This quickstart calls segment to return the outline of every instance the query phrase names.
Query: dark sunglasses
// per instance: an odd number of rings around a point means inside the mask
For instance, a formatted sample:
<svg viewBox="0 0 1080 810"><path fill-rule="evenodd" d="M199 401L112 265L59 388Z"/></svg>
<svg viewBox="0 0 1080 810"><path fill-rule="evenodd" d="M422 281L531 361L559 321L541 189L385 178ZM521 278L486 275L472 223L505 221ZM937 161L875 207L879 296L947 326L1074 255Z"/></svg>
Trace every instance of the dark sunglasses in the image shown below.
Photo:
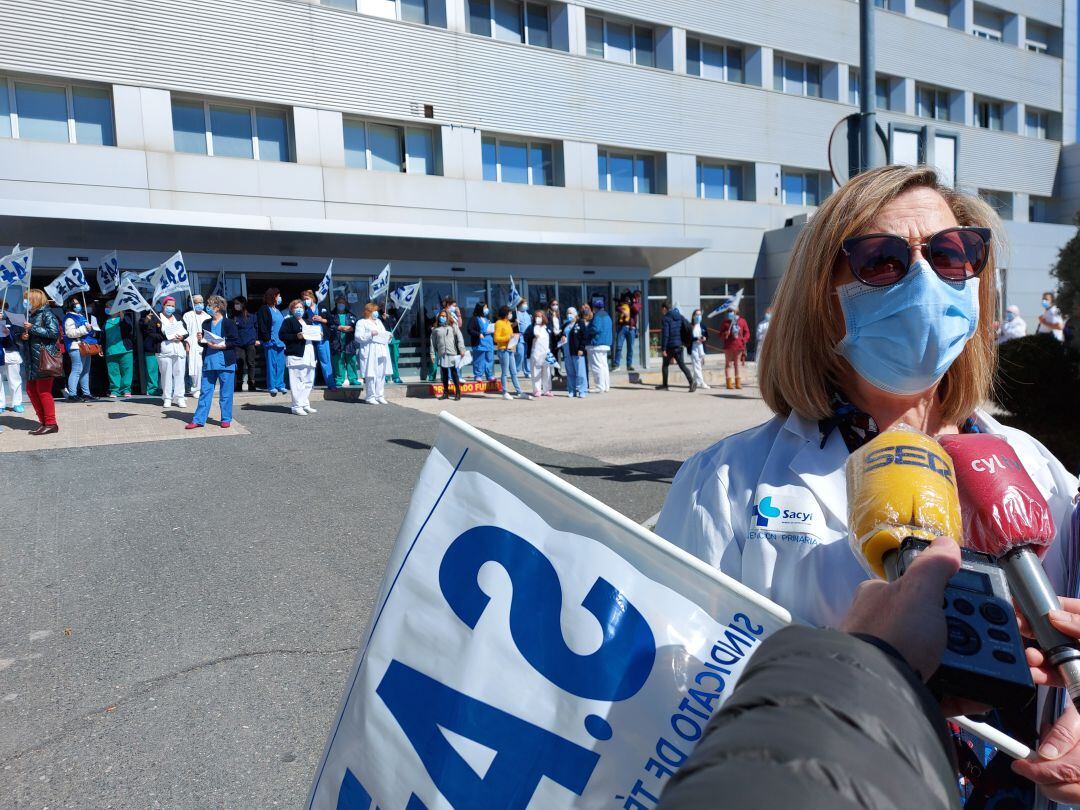
<svg viewBox="0 0 1080 810"><path fill-rule="evenodd" d="M936 232L924 242L913 245L906 239L896 234L872 234L845 239L841 249L846 256L853 275L864 284L875 287L883 287L897 283L907 275L912 259L912 248L916 246L922 248L923 255L940 278L952 282L961 282L979 275L987 263L991 236L991 229L976 227L955 227Z"/></svg>

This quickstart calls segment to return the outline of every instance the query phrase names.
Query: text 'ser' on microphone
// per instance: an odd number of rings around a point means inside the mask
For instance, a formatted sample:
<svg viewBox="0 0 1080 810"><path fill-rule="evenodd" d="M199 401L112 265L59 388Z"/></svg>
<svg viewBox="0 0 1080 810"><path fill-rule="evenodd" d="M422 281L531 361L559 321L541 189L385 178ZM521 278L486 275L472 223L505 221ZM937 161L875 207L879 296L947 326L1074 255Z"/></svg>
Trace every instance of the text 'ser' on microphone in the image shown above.
<svg viewBox="0 0 1080 810"><path fill-rule="evenodd" d="M1010 590L1049 664L1058 668L1071 699L1080 707L1080 645L1053 627L1048 618L1049 611L1061 609L1060 602L1040 561L1055 540L1055 527L1047 502L1024 468L1014 450L1003 437L986 434L969 434L941 438L941 444L953 459L956 470L968 545L995 557L1006 573Z"/></svg>
<svg viewBox="0 0 1080 810"><path fill-rule="evenodd" d="M959 542L962 536L961 508L953 462L936 440L916 430L904 427L882 433L851 454L847 463L849 540L853 550L868 572L891 581L898 580L934 537L947 536ZM938 697L960 698L994 706L1021 705L1031 698L1034 688L1024 654L1019 628L1011 606L1005 574L991 556L961 548L961 568L946 586L943 606L948 631L947 644L940 667L927 684Z"/></svg>

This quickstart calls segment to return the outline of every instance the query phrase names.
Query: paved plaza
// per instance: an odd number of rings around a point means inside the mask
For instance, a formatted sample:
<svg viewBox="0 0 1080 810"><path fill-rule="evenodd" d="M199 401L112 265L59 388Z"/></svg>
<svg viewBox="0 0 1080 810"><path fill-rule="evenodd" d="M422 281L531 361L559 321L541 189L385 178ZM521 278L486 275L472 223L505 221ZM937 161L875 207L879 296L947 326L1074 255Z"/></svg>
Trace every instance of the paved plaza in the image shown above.
<svg viewBox="0 0 1080 810"><path fill-rule="evenodd" d="M0 417L0 459L9 485L0 514L0 807L185 808L298 807L306 793L413 484L436 433L436 412L445 407L638 522L659 510L674 471L688 453L768 416L754 389L659 392L620 378L609 394L575 402L565 398L508 402L495 395L471 397L457 403L395 396L389 407L313 399L317 415L292 417L282 397L239 396L232 429L218 428L216 408L204 430L183 431L185 414L135 400L57 406L62 431L47 445L26 435L27 415Z"/></svg>

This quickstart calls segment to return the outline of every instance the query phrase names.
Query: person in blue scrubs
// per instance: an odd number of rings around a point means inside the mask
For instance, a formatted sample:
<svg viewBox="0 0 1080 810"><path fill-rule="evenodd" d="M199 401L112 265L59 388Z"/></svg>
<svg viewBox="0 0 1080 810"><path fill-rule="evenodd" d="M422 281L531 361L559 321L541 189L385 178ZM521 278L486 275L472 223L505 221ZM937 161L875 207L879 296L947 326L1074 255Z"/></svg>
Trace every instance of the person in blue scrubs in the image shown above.
<svg viewBox="0 0 1080 810"><path fill-rule="evenodd" d="M212 317L203 323L203 333L197 336L198 342L203 345L202 378L198 403L192 421L186 425L186 429L204 428L211 408L215 386L219 392L220 426L227 429L231 426L233 403L235 389L236 351L239 345L239 334L234 321L225 318L227 303L224 298L212 294L207 301L207 308ZM204 336L207 331L217 336L218 340L207 340Z"/></svg>
<svg viewBox="0 0 1080 810"><path fill-rule="evenodd" d="M267 388L272 397L288 392L284 381L285 363L285 347L279 336L279 331L285 316L280 309L282 301L279 289L271 286L264 295L264 302L257 315L257 328L260 342L264 349L264 357L266 370Z"/></svg>
<svg viewBox="0 0 1080 810"><path fill-rule="evenodd" d="M320 324L323 334L323 339L315 343L316 358L323 377L324 383L329 391L338 389L333 368L330 340L333 336L331 331L330 314L326 308L320 306L316 299L315 293L311 290L305 290L302 294L305 312L304 317L305 322L309 324Z"/></svg>

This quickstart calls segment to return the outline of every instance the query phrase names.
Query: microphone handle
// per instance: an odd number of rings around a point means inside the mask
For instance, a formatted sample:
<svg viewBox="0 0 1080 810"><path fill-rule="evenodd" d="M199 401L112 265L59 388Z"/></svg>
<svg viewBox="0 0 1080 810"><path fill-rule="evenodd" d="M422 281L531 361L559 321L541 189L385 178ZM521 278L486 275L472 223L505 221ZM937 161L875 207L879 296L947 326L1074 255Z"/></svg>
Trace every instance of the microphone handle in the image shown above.
<svg viewBox="0 0 1080 810"><path fill-rule="evenodd" d="M1022 546L1011 551L1001 558L1000 562L1006 574L1010 589L1048 662L1057 668L1073 703L1080 709L1080 646L1076 641L1057 630L1050 621L1048 615L1051 610L1061 610L1060 602L1037 556L1030 546Z"/></svg>

